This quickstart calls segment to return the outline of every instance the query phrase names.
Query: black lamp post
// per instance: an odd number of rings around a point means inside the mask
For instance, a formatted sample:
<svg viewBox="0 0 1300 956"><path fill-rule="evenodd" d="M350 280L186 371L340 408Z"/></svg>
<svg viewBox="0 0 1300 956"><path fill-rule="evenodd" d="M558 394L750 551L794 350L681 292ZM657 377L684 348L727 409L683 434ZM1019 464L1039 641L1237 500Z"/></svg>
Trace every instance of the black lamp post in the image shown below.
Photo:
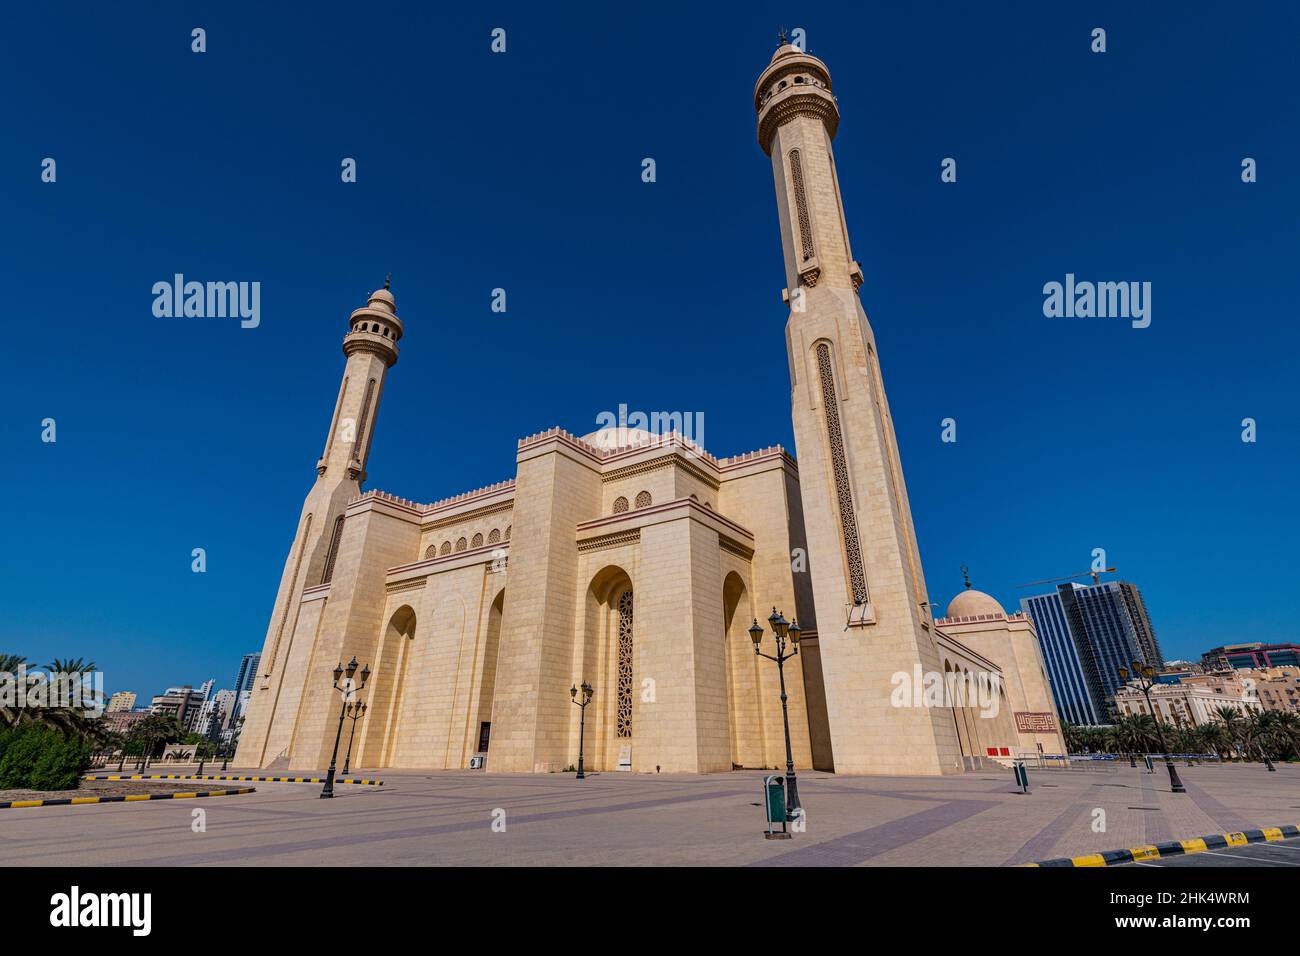
<svg viewBox="0 0 1300 956"><path fill-rule="evenodd" d="M1133 681L1144 694L1155 724L1158 740L1168 772L1172 793L1186 793L1185 788L1180 779L1165 742L1158 713L1154 707L1149 691L1155 684L1155 669L1138 661L1132 661L1132 669ZM1128 681L1130 677L1130 669L1120 666L1118 672L1121 679Z"/></svg>
<svg viewBox="0 0 1300 956"><path fill-rule="evenodd" d="M364 702L353 702L345 705L345 713L352 723L348 747L346 752L343 773L348 774L350 765L350 755L354 739L357 720L365 714L367 706Z"/></svg>
<svg viewBox="0 0 1300 956"><path fill-rule="evenodd" d="M351 695L364 688L370 674L368 665L361 671L361 685L353 687L353 678L357 671L358 663L354 655L345 669L340 662L333 671L333 687L343 695L343 699L335 742L325 784L319 798L332 798L336 767L337 750L341 739L341 733L348 703ZM346 681L340 682L346 672Z"/></svg>
<svg viewBox="0 0 1300 956"><path fill-rule="evenodd" d="M580 743L576 779L585 779L584 765L585 709L592 702L593 689L589 682L584 680L581 686L583 698L580 702L576 699L580 687L572 686L570 691L573 704L580 706Z"/></svg>
<svg viewBox="0 0 1300 956"><path fill-rule="evenodd" d="M785 661L797 655L801 631L796 622L788 622L774 609L768 620L775 636L777 653L775 657L761 652L760 647L764 631L755 619L749 631L756 655L777 662L779 674L787 761L786 809L788 821L795 819L794 811L801 809L797 788L797 781L793 764L788 715L787 695L784 681L783 666ZM792 648L789 654L785 653L787 637Z"/></svg>

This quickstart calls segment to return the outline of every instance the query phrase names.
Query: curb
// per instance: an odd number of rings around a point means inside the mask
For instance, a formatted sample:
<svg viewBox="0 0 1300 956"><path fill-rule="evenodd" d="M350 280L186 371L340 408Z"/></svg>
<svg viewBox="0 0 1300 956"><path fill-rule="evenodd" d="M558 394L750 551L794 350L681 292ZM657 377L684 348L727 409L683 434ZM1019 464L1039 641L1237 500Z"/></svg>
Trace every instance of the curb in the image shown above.
<svg viewBox="0 0 1300 956"><path fill-rule="evenodd" d="M86 780L134 781L145 780L201 780L224 781L324 783L325 777L279 777L216 775L186 775L172 774L169 775L87 775L81 779ZM344 784L382 786L385 782L381 780L349 778L337 778L335 784Z"/></svg>
<svg viewBox="0 0 1300 956"><path fill-rule="evenodd" d="M1206 835L1200 838L1162 843L1075 857L1059 858L1021 865L1027 867L1100 867L1203 852L1207 850L1243 846L1251 843L1274 842L1290 838L1300 837L1300 827L1288 825L1279 827L1254 829L1231 833Z"/></svg>
<svg viewBox="0 0 1300 956"><path fill-rule="evenodd" d="M256 792L256 788L226 789L210 791L155 794L132 794L97 797L63 798L44 800L31 800L0 802L0 809L97 804L108 803L146 802L160 800L198 798L210 798L251 793Z"/></svg>

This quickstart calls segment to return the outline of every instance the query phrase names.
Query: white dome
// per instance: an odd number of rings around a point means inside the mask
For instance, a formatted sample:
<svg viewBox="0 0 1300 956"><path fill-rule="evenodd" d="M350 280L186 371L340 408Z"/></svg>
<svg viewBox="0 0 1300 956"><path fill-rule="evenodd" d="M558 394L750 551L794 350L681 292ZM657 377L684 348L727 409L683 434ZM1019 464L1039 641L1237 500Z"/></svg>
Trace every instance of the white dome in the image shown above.
<svg viewBox="0 0 1300 956"><path fill-rule="evenodd" d="M981 591L969 588L954 597L948 606L946 616L950 618L973 617L984 615L1005 615L1005 611L996 599Z"/></svg>
<svg viewBox="0 0 1300 956"><path fill-rule="evenodd" d="M612 426L582 436L582 441L602 449L609 450L642 444L657 439L656 435L646 430L637 428Z"/></svg>

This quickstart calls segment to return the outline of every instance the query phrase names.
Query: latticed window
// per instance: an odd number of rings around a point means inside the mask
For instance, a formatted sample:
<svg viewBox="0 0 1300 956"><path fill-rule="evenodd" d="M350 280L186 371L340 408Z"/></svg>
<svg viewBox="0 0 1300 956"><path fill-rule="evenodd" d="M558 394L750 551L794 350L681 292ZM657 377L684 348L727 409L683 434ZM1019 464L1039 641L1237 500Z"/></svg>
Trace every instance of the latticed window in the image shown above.
<svg viewBox="0 0 1300 956"><path fill-rule="evenodd" d="M488 533L487 542L490 544L499 542L501 538L500 530L494 528Z"/></svg>
<svg viewBox="0 0 1300 956"><path fill-rule="evenodd" d="M617 601L618 613L617 703L617 738L630 738L632 734L633 648L633 594L630 589L622 593Z"/></svg>
<svg viewBox="0 0 1300 956"><path fill-rule="evenodd" d="M452 543L449 541L444 541L440 547L439 552L442 557L452 553Z"/></svg>
<svg viewBox="0 0 1300 956"><path fill-rule="evenodd" d="M509 541L511 538L511 527L513 526L508 525L504 533L504 540Z"/></svg>
<svg viewBox="0 0 1300 956"><path fill-rule="evenodd" d="M471 543L471 547L478 548L483 546L484 540L482 533L476 533L473 537Z"/></svg>
<svg viewBox="0 0 1300 956"><path fill-rule="evenodd" d="M459 553L465 551L467 547L467 543L466 538L462 537L457 540L455 547L455 552Z"/></svg>
<svg viewBox="0 0 1300 956"><path fill-rule="evenodd" d="M807 260L813 258L814 250L808 208L804 184L800 153L798 149L793 149L789 155L792 182L794 187L796 206L796 215L803 260Z"/></svg>
<svg viewBox="0 0 1300 956"><path fill-rule="evenodd" d="M331 582L343 528L344 516L340 515L336 520L332 533L324 569L321 580L321 584L326 584Z"/></svg>
<svg viewBox="0 0 1300 956"><path fill-rule="evenodd" d="M626 497L618 496L613 503L613 513L617 514L627 512L629 508L629 503Z"/></svg>
<svg viewBox="0 0 1300 956"><path fill-rule="evenodd" d="M431 545L424 551L424 556L426 559L435 557L437 554L437 545Z"/></svg>
<svg viewBox="0 0 1300 956"><path fill-rule="evenodd" d="M635 502L635 507L639 509L647 507L652 504L652 497L648 491L643 490L636 495Z"/></svg>
<svg viewBox="0 0 1300 956"><path fill-rule="evenodd" d="M824 341L816 345L816 357L821 386L824 412L845 557L848 569L851 595L855 603L864 603L869 600L862 556L860 548L853 497L848 472L829 346Z"/></svg>

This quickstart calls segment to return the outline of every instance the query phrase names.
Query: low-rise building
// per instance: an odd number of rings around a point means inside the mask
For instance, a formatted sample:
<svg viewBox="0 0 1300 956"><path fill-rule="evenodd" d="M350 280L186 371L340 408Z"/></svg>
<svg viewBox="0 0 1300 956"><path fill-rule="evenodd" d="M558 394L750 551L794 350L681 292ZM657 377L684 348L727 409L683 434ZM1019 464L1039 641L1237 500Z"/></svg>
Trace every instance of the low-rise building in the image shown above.
<svg viewBox="0 0 1300 956"><path fill-rule="evenodd" d="M1249 669L1284 667L1300 667L1300 645L1292 642L1280 643L1247 642L1220 646L1205 652L1202 656L1202 662L1208 670Z"/></svg>
<svg viewBox="0 0 1300 956"><path fill-rule="evenodd" d="M1190 675L1175 683L1157 683L1150 690L1151 704L1160 723L1164 725L1194 727L1220 720L1218 708L1226 706L1245 714L1260 708L1249 687L1242 680L1230 675ZM1120 717L1152 713L1145 694L1135 684L1131 683L1116 691L1112 699Z"/></svg>

